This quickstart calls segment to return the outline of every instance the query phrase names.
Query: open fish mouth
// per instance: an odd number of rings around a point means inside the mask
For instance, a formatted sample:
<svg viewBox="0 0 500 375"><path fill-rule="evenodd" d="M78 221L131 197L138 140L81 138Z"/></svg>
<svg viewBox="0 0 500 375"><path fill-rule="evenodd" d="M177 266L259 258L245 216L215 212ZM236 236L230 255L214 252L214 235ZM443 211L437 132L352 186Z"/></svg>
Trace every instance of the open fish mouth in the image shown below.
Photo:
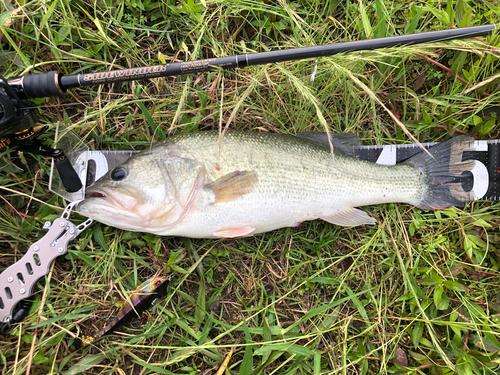
<svg viewBox="0 0 500 375"><path fill-rule="evenodd" d="M114 199L112 197L110 194L103 190L95 187L89 187L85 192L85 198L88 199L98 199L106 201L109 205L119 208L124 208L123 205Z"/></svg>
<svg viewBox="0 0 500 375"><path fill-rule="evenodd" d="M90 187L85 191L86 199L79 205L85 206L87 202L89 206L100 207L106 211L113 212L113 213L122 212L128 215L135 215L136 207L141 198L137 198L135 191L129 188L119 187L108 188L104 189L95 187Z"/></svg>
<svg viewBox="0 0 500 375"><path fill-rule="evenodd" d="M94 187L86 189L84 200L78 204L76 211L83 215L113 226L117 226L129 230L137 230L138 223L137 222L138 218L136 214L126 208L111 196L110 192ZM132 222L131 226L125 225L126 220L131 220Z"/></svg>
<svg viewBox="0 0 500 375"><path fill-rule="evenodd" d="M104 198L108 197L105 192L99 189L95 188L90 188L86 190L85 194L86 198Z"/></svg>
<svg viewBox="0 0 500 375"><path fill-rule="evenodd" d="M107 216L111 214L123 213L124 207L111 197L111 195L105 191L94 187L92 187L85 190L85 199L77 205L77 209L81 212L79 213L90 215L95 218L103 216Z"/></svg>

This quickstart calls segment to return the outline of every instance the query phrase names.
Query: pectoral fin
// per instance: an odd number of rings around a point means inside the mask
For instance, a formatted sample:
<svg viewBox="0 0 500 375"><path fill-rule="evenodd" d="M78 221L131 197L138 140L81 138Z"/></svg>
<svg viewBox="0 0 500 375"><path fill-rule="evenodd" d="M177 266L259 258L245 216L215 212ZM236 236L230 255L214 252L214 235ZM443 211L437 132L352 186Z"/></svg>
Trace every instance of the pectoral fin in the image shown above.
<svg viewBox="0 0 500 375"><path fill-rule="evenodd" d="M368 215L366 212L355 208L349 208L349 209L337 212L333 214L329 215L320 216L321 219L333 224L348 227L352 227L366 224L368 225L372 225L376 224L376 220Z"/></svg>
<svg viewBox="0 0 500 375"><path fill-rule="evenodd" d="M231 238L244 237L249 235L255 231L255 228L249 227L238 227L236 228L227 228L218 230L213 233L214 236L218 237L227 238Z"/></svg>
<svg viewBox="0 0 500 375"><path fill-rule="evenodd" d="M231 201L251 192L258 180L257 173L253 171L236 171L223 176L203 187L212 191L215 195L215 203Z"/></svg>

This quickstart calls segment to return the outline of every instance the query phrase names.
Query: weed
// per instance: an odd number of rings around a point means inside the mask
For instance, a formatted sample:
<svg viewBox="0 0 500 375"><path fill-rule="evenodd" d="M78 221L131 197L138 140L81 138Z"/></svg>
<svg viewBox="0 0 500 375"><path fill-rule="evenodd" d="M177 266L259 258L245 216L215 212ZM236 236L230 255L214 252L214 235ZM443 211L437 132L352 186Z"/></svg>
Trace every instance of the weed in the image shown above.
<svg viewBox="0 0 500 375"><path fill-rule="evenodd" d="M342 228L318 221L238 240L187 240L127 232L96 224L73 242L67 255L56 262L47 279L36 286L33 307L25 322L0 341L0 367L5 374L96 373L214 374L233 348L225 374L373 374L384 373L433 374L493 374L499 372L500 330L500 267L499 204L479 201L462 209L423 212L405 205L391 204L369 208L380 224L376 227ZM43 124L49 124L51 136L57 120L67 124L94 149L141 149L170 134L224 128L293 133L307 131L355 132L369 144L411 143L410 133L420 141L441 141L458 132L474 135L478 140L499 138L499 35L476 40L444 41L430 45L344 54L319 59L316 77L312 82L313 61L299 61L188 76L86 88L67 93L63 97L38 101ZM6 78L55 69L67 74L314 45L498 22L500 11L496 2L465 1L389 2L304 0L299 2L247 0L140 1L36 1L8 3L0 12L0 69ZM30 159L31 173L17 174L4 170L0 176L2 191L0 213L0 270L19 259L30 244L42 237L42 222L55 219L64 203L47 190L49 164L45 158ZM89 346L79 348L75 336L100 330L127 294L158 270L178 272L168 294L141 318Z"/></svg>

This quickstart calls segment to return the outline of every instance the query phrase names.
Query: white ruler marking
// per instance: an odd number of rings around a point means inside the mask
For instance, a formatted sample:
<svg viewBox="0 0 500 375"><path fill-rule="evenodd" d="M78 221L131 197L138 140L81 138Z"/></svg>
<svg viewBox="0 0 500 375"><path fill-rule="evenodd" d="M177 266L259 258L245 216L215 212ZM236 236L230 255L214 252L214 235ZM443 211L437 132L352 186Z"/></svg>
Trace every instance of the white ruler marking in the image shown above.
<svg viewBox="0 0 500 375"><path fill-rule="evenodd" d="M382 152L379 156L376 162L377 164L384 165L395 165L397 160L396 158L397 156L397 147L394 145L386 145L388 146L383 146Z"/></svg>

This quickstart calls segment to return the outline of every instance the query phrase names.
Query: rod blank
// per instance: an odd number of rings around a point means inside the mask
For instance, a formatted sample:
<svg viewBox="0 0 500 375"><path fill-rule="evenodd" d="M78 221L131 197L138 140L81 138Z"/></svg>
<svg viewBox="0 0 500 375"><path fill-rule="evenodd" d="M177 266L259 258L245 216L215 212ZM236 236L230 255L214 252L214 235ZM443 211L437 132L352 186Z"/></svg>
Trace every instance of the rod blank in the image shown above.
<svg viewBox="0 0 500 375"><path fill-rule="evenodd" d="M48 97L62 95L66 90L81 87L143 79L172 76L210 71L219 68L228 69L241 68L249 66L329 56L341 53L420 44L491 35L496 28L496 24L476 26L388 37L292 49L222 57L168 64L116 70L63 76L53 72L37 74L9 80L9 84L15 88L21 96L28 98Z"/></svg>

